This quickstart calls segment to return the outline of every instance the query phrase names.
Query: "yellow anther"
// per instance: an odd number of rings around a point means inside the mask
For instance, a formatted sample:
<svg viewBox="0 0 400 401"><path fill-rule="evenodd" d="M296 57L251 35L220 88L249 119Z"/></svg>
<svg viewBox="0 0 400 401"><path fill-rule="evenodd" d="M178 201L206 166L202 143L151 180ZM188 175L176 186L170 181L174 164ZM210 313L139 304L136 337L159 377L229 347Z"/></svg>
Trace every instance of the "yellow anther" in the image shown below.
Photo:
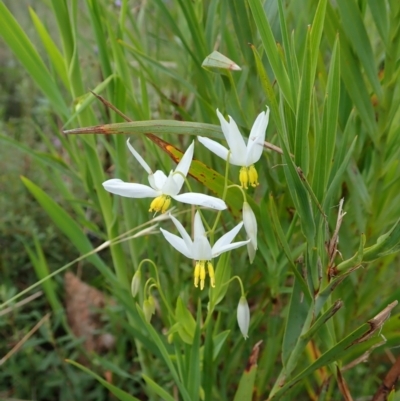
<svg viewBox="0 0 400 401"><path fill-rule="evenodd" d="M162 207L161 213L165 213L169 207L171 203L171 199L170 197L166 197L166 198Z"/></svg>
<svg viewBox="0 0 400 401"><path fill-rule="evenodd" d="M170 206L171 200L169 196L163 195L161 195L157 197L151 202L149 212L153 212L152 211L165 213L169 206Z"/></svg>
<svg viewBox="0 0 400 401"><path fill-rule="evenodd" d="M241 167L239 175L239 180L242 187L243 188L248 189L248 185L249 179L248 171L247 167Z"/></svg>
<svg viewBox="0 0 400 401"><path fill-rule="evenodd" d="M259 185L258 179L258 175L257 171L254 166L255 165L251 165L248 169L248 171L249 181L250 185L254 187Z"/></svg>
<svg viewBox="0 0 400 401"><path fill-rule="evenodd" d="M196 262L194 273L194 284L197 289L199 281L200 273L200 262Z"/></svg>
<svg viewBox="0 0 400 401"><path fill-rule="evenodd" d="M215 287L215 275L213 266L211 262L208 262L207 264L208 272L210 279L210 283L213 288Z"/></svg>
<svg viewBox="0 0 400 401"><path fill-rule="evenodd" d="M206 272L205 269L205 261L201 261L200 264L200 289L203 290L204 288Z"/></svg>

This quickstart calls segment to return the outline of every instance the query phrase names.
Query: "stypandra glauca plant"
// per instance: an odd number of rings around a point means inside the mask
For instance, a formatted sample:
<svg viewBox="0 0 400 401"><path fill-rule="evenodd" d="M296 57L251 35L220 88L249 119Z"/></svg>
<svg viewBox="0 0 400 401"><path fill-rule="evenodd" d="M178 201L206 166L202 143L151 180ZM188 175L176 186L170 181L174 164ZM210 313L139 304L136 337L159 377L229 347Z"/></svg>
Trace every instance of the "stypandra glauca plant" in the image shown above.
<svg viewBox="0 0 400 401"><path fill-rule="evenodd" d="M63 151L56 147L43 130L37 129L46 151L34 151L4 134L0 139L35 157L52 185L46 192L24 176L23 184L77 249L100 274L98 285L110 291L118 306L107 314L118 341L115 351L105 357L93 353L87 367L68 361L97 380L120 400L290 400L383 399L390 390L392 399L400 397L395 388L400 321L396 306L400 296L398 262L400 246L399 133L400 6L398 1L312 0L174 2L152 1L133 8L127 0L118 3L86 0L84 12L73 2L51 0L47 3L60 36L55 41L35 10L29 12L42 46L38 49L5 5L0 1L0 33L47 99L53 117L65 128L65 136L53 129ZM38 269L38 276L54 313L63 314L60 297L38 241L36 249L28 252ZM115 238L158 217L157 235L142 235L123 242ZM94 252L87 232L111 245L109 254Z"/></svg>

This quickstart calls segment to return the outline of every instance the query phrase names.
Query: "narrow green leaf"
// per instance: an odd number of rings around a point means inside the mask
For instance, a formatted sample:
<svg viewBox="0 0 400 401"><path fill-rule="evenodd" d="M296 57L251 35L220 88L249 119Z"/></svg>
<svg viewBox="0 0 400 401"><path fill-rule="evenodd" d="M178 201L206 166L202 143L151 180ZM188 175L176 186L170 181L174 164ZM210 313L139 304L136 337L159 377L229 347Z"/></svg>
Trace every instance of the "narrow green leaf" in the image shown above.
<svg viewBox="0 0 400 401"><path fill-rule="evenodd" d="M368 0L368 4L371 11L371 14L374 20L377 27L379 33L385 46L387 46L388 42L388 29L389 25L387 13L387 7L381 4L375 0Z"/></svg>
<svg viewBox="0 0 400 401"><path fill-rule="evenodd" d="M269 201L270 215L272 219L278 239L288 260L291 269L301 289L305 296L308 301L311 301L312 297L306 282L302 276L299 272L294 263L294 259L292 255L284 233L278 217L279 215L276 208L274 199L270 195Z"/></svg>
<svg viewBox="0 0 400 401"><path fill-rule="evenodd" d="M108 382L87 368L80 364L74 361L66 359L68 360L65 361L85 372L94 378L98 381L121 401L140 401L139 399L129 394Z"/></svg>
<svg viewBox="0 0 400 401"><path fill-rule="evenodd" d="M339 8L341 19L341 25L348 39L352 45L353 50L358 56L361 62L371 84L378 99L382 99L382 89L378 79L377 68L374 55L372 49L364 23L362 19L356 0L338 0L337 3Z"/></svg>
<svg viewBox="0 0 400 401"><path fill-rule="evenodd" d="M30 40L3 2L0 2L0 35L4 40L42 91L49 99L52 106L61 116L66 117L69 115L69 110L56 84L52 78L50 73Z"/></svg>
<svg viewBox="0 0 400 401"><path fill-rule="evenodd" d="M248 0L251 11L263 43L264 48L268 58L268 60L274 73L281 90L292 110L295 110L295 102L294 95L291 90L289 78L285 67L280 56L276 45L276 41L273 35L270 25L263 8L261 0Z"/></svg>
<svg viewBox="0 0 400 401"><path fill-rule="evenodd" d="M303 294L301 282L295 277L294 285L293 285L288 314L286 322L282 346L282 361L285 368L289 359L299 339L300 335L303 331L311 305L309 299ZM300 276L301 274L302 265L298 265L296 268Z"/></svg>
<svg viewBox="0 0 400 401"><path fill-rule="evenodd" d="M55 224L69 239L82 254L86 254L93 250L93 246L85 234L68 213L60 206L40 188L28 179L22 176L21 179L24 184L37 201L43 208ZM88 257L88 261L95 265L104 276L112 280L114 277L109 268L98 255L95 254Z"/></svg>
<svg viewBox="0 0 400 401"><path fill-rule="evenodd" d="M329 73L327 86L325 96L324 111L321 132L316 131L316 145L317 149L316 153L313 182L317 199L322 203L324 200L324 194L326 194L326 189L333 162L333 156L335 149L338 116L340 92L340 62L338 41L336 41L334 47L330 64L331 66Z"/></svg>
<svg viewBox="0 0 400 401"><path fill-rule="evenodd" d="M161 356L168 368L177 386L184 401L191 401L187 390L180 379L178 374L173 364L166 346L160 336L152 326L147 322L143 313L137 305L136 309L142 321L142 325L146 330L148 334L156 346Z"/></svg>
<svg viewBox="0 0 400 401"><path fill-rule="evenodd" d="M66 88L69 89L69 80L64 58L45 27L33 9L29 6L29 11L33 22L40 37L50 59L53 65L56 72Z"/></svg>
<svg viewBox="0 0 400 401"><path fill-rule="evenodd" d="M175 312L176 319L179 324L178 329L178 333L184 342L189 344L193 344L193 341L196 329L196 322L191 314L184 304L181 298L178 296Z"/></svg>
<svg viewBox="0 0 400 401"><path fill-rule="evenodd" d="M326 10L327 0L322 0L318 2L317 8L311 28L311 40L310 38L311 44L310 43L311 51L311 78L314 79L315 74L319 55L320 51L319 50L322 34L324 26L325 16Z"/></svg>
<svg viewBox="0 0 400 401"><path fill-rule="evenodd" d="M239 383L238 388L235 394L234 401L250 401L253 399L254 385L257 372L257 363L259 352L259 348L261 344L261 340L260 342L256 343L253 349L247 364L247 366L242 375Z"/></svg>
<svg viewBox="0 0 400 401"><path fill-rule="evenodd" d="M368 262L372 261L386 255L400 251L400 218L388 232L379 237L376 244L372 246L368 247L364 249L363 261Z"/></svg>
<svg viewBox="0 0 400 401"><path fill-rule="evenodd" d="M303 64L299 95L297 102L296 122L295 139L295 147L294 151L295 155L295 164L301 168L306 178L308 176L309 166L309 130L311 106L312 91L314 80L312 74L310 38L310 28L307 32L305 52L303 59Z"/></svg>
<svg viewBox="0 0 400 401"><path fill-rule="evenodd" d="M396 301L389 305L380 313L358 328L333 347L326 352L319 358L300 373L287 382L283 386L282 383L274 394L270 394L270 400L279 399L285 392L317 369L319 369L343 358L343 356L349 352L348 349L353 346L367 340L375 333L379 331L385 321L389 316L391 310L399 303Z"/></svg>
<svg viewBox="0 0 400 401"><path fill-rule="evenodd" d="M337 18L335 11L328 1L324 29L326 35L333 48L338 32L340 40L340 53L341 75L349 94L357 109L364 124L373 141L376 140L375 136L377 131L377 127L374 110L370 99L370 95L363 78L358 61L355 57L345 33Z"/></svg>
<svg viewBox="0 0 400 401"><path fill-rule="evenodd" d="M210 305L208 313L212 313L216 305L224 298L226 293L228 289L228 285L225 285L231 277L230 253L227 252L222 254L219 258L216 268L215 273L215 279L216 285L214 289L210 287L209 292Z"/></svg>
<svg viewBox="0 0 400 401"><path fill-rule="evenodd" d="M162 400L169 401L175 401L175 398L172 396L160 386L149 377L146 375L142 373L142 376L145 381L149 386L157 395L161 397Z"/></svg>

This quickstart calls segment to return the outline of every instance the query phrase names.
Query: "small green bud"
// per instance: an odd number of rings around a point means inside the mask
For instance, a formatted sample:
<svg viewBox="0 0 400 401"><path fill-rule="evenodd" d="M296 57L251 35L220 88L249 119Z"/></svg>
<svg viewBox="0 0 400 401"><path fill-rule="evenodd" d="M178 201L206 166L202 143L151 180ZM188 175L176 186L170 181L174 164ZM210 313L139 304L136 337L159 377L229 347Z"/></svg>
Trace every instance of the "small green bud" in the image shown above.
<svg viewBox="0 0 400 401"><path fill-rule="evenodd" d="M139 268L135 273L132 279L131 286L131 293L134 298L135 298L139 291L140 286L141 282L141 271Z"/></svg>
<svg viewBox="0 0 400 401"><path fill-rule="evenodd" d="M150 300L145 300L143 304L143 310L145 318L148 323L150 323L153 312L153 307L149 301Z"/></svg>

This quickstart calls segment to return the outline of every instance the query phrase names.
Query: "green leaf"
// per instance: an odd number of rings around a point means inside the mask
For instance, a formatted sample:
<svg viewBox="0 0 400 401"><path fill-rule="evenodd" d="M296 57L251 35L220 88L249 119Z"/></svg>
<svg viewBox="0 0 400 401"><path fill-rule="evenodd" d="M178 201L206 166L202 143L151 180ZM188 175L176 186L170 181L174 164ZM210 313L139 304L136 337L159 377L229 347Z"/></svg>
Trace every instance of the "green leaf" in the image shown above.
<svg viewBox="0 0 400 401"><path fill-rule="evenodd" d="M270 394L270 401L278 399L290 388L316 370L321 368L341 359L345 355L349 352L349 348L362 342L365 341L379 331L385 321L389 316L392 309L399 303L396 301L387 306L383 311L355 330L332 348L327 351L313 363L310 365L300 373L285 383L280 383L279 388L274 392Z"/></svg>
<svg viewBox="0 0 400 401"><path fill-rule="evenodd" d="M235 394L234 401L250 401L253 399L254 385L257 372L257 363L259 352L259 348L261 344L261 340L260 342L256 343L253 349L248 362L247 366L242 375L239 383L238 388Z"/></svg>
<svg viewBox="0 0 400 401"><path fill-rule="evenodd" d="M40 37L50 59L53 65L56 72L66 88L69 89L69 82L68 75L64 59L60 51L45 27L33 9L29 6L29 11L33 22Z"/></svg>
<svg viewBox="0 0 400 401"><path fill-rule="evenodd" d="M74 361L70 360L67 359L66 362L80 369L88 374L94 378L98 381L113 394L121 401L140 401L139 399L129 394L108 382L87 368L80 364Z"/></svg>
<svg viewBox="0 0 400 401"><path fill-rule="evenodd" d="M314 186L317 199L322 203L324 200L324 196L328 182L333 163L333 157L335 149L338 116L340 92L340 61L338 39L335 43L330 64L331 66L329 73L327 86L325 96L324 111L321 132L316 132L316 145L317 149L315 161L314 176Z"/></svg>
<svg viewBox="0 0 400 401"><path fill-rule="evenodd" d="M295 108L295 102L294 95L291 90L289 78L285 67L279 54L276 43L276 40L273 35L271 27L263 8L261 0L248 0L249 5L255 22L257 27L269 62L274 73L279 86L284 96L293 111Z"/></svg>
<svg viewBox="0 0 400 401"><path fill-rule="evenodd" d="M378 99L382 99L382 89L378 79L377 69L373 52L364 23L363 22L359 8L355 0L337 0L341 18L341 25L348 39L352 45L353 50L358 56ZM381 5L383 9L385 7Z"/></svg>
<svg viewBox="0 0 400 401"><path fill-rule="evenodd" d="M379 258L383 256L391 254L400 251L400 218L388 232L383 235L379 237L376 244L370 247L364 248L363 261L366 262L370 262Z"/></svg>
<svg viewBox="0 0 400 401"><path fill-rule="evenodd" d="M0 35L16 56L42 91L48 98L52 106L59 114L65 118L69 115L69 110L58 88L46 66L32 43L22 28L4 4L3 2L0 2Z"/></svg>
<svg viewBox="0 0 400 401"><path fill-rule="evenodd" d="M178 324L177 330L182 340L188 344L193 344L193 341L196 329L196 322L192 315L186 307L180 297L178 297L175 312L176 320Z"/></svg>
<svg viewBox="0 0 400 401"><path fill-rule="evenodd" d="M217 264L215 271L215 281L216 285L215 288L210 287L209 292L209 305L210 305L208 313L212 313L216 305L221 302L225 295L228 289L227 283L231 277L230 252L226 252L221 255Z"/></svg>
<svg viewBox="0 0 400 401"><path fill-rule="evenodd" d="M169 401L175 401L175 398L172 396L155 382L149 377L147 375L143 374L142 375L142 376L145 381L149 386L157 395L161 397L162 400Z"/></svg>
<svg viewBox="0 0 400 401"><path fill-rule="evenodd" d="M312 92L314 81L312 73L310 39L310 28L307 33L305 53L303 59L302 77L301 77L299 94L297 104L295 138L295 147L294 151L295 155L295 164L301 168L306 178L308 176L309 166L309 131L311 106Z"/></svg>
<svg viewBox="0 0 400 401"><path fill-rule="evenodd" d="M24 184L37 201L43 208L55 224L69 239L82 254L90 253L94 248L86 235L78 225L66 211L41 189L28 179L25 177L21 177L21 179ZM95 265L104 276L112 280L114 279L114 275L98 255L95 254L88 257L88 261Z"/></svg>
<svg viewBox="0 0 400 401"><path fill-rule="evenodd" d="M299 339L299 337L302 332L308 316L311 305L309 301L304 295L299 280L295 277L294 283L291 296L288 315L286 321L285 329L282 346L282 362L285 367ZM300 265L296 267L300 275L302 266Z"/></svg>
<svg viewBox="0 0 400 401"><path fill-rule="evenodd" d="M377 126L375 118L375 113L370 99L370 95L363 78L358 61L354 55L345 33L337 18L335 11L329 1L327 7L324 29L326 35L333 48L338 33L340 38L340 52L341 76L349 94L356 107L365 126L373 141L376 141L375 137L377 130Z"/></svg>

